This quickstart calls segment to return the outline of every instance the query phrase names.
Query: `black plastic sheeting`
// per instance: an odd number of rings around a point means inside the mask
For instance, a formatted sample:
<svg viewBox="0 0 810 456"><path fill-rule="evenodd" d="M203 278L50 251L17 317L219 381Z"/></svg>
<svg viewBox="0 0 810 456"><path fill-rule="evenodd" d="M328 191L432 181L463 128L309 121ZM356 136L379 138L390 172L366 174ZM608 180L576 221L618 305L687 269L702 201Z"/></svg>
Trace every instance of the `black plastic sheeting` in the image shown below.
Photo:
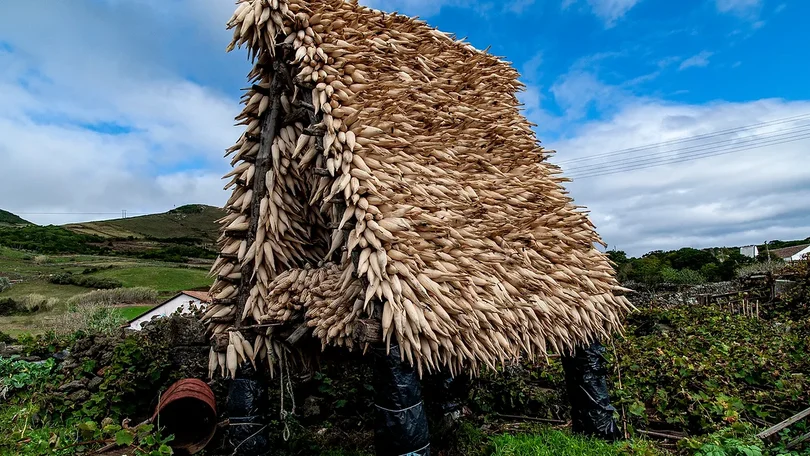
<svg viewBox="0 0 810 456"><path fill-rule="evenodd" d="M598 341L587 347L577 347L574 354L562 357L562 363L565 374L567 390L572 411L572 431L578 433L609 440L617 440L623 437L614 416L615 408L611 405L607 381L606 361L604 357L605 348Z"/></svg>
<svg viewBox="0 0 810 456"><path fill-rule="evenodd" d="M425 411L420 382L415 370L408 364L401 361L399 346L391 345L389 355L384 347L375 347L374 352L374 364L373 379L375 394L375 451L377 456L430 456L430 440L427 417Z"/></svg>
<svg viewBox="0 0 810 456"><path fill-rule="evenodd" d="M249 363L244 363L239 370L241 375L230 382L226 406L227 414L229 419L228 438L229 443L233 450L232 456L254 456L265 455L269 453L270 447L266 430L267 419L263 412L267 410L268 403L266 382L261 372L256 372Z"/></svg>

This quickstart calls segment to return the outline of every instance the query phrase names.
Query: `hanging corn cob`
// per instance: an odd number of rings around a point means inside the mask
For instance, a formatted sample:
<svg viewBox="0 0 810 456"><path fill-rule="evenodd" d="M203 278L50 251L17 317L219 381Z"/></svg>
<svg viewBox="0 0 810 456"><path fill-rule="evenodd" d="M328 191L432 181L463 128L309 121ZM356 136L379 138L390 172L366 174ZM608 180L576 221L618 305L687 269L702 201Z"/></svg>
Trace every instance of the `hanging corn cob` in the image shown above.
<svg viewBox="0 0 810 456"><path fill-rule="evenodd" d="M203 318L213 334L233 331L246 324L263 330L252 342L236 331L231 334L224 360L212 351L208 370L226 369L234 376L237 362L259 358L273 365L288 347L261 325L303 321L322 344L355 347L354 332L360 318L379 317L385 342L397 339L403 355L420 370L447 367L452 373L527 356L545 356L548 350L559 352L621 329L620 318L630 307L606 257L593 246L601 242L589 220L565 194L559 169L545 161L550 154L538 146L530 123L520 114L515 93L522 88L515 70L502 61L408 17L383 13L341 0L241 0L227 26L235 32L228 50L245 45L255 65L248 77L252 85L243 96L244 111L236 119L246 130L231 149L233 170L225 176L233 193L226 205L230 213L221 220L220 256L211 270L217 278L211 290L214 303Z"/></svg>

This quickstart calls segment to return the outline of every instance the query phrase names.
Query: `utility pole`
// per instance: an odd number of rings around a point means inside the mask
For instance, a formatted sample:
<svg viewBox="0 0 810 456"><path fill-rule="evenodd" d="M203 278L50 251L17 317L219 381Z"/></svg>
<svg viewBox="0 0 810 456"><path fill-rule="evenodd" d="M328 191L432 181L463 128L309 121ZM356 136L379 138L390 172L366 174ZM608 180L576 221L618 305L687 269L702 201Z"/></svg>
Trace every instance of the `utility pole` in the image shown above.
<svg viewBox="0 0 810 456"><path fill-rule="evenodd" d="M771 264L771 259L769 249L769 241L765 241L766 250L766 254L769 267Z"/></svg>

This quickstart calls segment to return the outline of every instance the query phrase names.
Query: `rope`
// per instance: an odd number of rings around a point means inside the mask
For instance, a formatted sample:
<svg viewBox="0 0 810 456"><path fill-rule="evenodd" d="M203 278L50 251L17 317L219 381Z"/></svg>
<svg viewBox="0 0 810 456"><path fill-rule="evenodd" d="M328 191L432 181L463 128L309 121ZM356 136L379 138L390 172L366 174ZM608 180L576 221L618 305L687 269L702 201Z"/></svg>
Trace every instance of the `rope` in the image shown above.
<svg viewBox="0 0 810 456"><path fill-rule="evenodd" d="M246 441L250 440L261 432L269 426L265 425L256 432L245 439L236 446L233 451L234 455L240 446L241 447ZM260 423L243 423L241 424L235 424L238 425L260 425Z"/></svg>
<svg viewBox="0 0 810 456"><path fill-rule="evenodd" d="M421 401L416 404L412 405L412 406L397 410L390 409L382 407L376 404L377 403L374 404L376 408L390 412L395 413L400 413L414 408L422 405L424 401Z"/></svg>

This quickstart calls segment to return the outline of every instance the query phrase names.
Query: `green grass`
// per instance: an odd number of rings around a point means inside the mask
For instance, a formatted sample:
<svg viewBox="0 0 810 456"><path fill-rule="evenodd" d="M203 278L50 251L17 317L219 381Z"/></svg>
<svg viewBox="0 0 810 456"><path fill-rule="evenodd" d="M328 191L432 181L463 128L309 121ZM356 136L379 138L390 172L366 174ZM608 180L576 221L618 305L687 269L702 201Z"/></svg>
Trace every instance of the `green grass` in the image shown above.
<svg viewBox="0 0 810 456"><path fill-rule="evenodd" d="M207 275L207 271L202 269L162 267L133 267L129 268L115 269L103 271L93 274L93 276L111 278L121 281L125 287L147 287L152 288L163 294L177 292L182 290L207 287L212 284L212 280Z"/></svg>
<svg viewBox="0 0 810 456"><path fill-rule="evenodd" d="M10 212L0 209L0 225L27 225L31 223Z"/></svg>
<svg viewBox="0 0 810 456"><path fill-rule="evenodd" d="M138 317L142 315L153 308L153 306L132 306L130 307L122 307L118 309L122 317L128 321Z"/></svg>
<svg viewBox="0 0 810 456"><path fill-rule="evenodd" d="M603 441L574 436L564 432L555 430L546 430L534 435L500 435L493 438L488 453L492 456L618 456L622 455L653 456L663 454L651 444L644 441L621 442L611 444Z"/></svg>
<svg viewBox="0 0 810 456"><path fill-rule="evenodd" d="M155 239L188 238L200 239L209 242L213 242L217 239L219 226L214 222L226 214L223 210L215 207L203 205L189 205L180 207L165 213L102 221L64 225L69 230L84 234L96 235L106 238L128 238L141 239L148 238Z"/></svg>
<svg viewBox="0 0 810 456"><path fill-rule="evenodd" d="M9 289L0 293L0 297L5 297L16 298L31 294L40 294L49 297L54 297L64 301L75 295L87 292L88 289L72 285L58 285L39 280L35 280L15 284Z"/></svg>

